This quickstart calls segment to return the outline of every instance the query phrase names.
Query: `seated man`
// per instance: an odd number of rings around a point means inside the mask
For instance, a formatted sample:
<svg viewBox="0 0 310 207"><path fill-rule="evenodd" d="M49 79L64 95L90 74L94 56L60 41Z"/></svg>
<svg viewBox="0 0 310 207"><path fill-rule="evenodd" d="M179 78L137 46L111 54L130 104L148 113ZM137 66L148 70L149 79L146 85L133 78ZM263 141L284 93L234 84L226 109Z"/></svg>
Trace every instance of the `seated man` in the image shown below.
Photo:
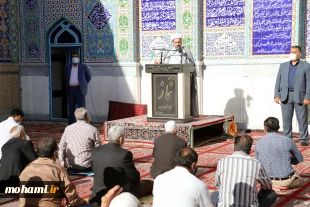
<svg viewBox="0 0 310 207"><path fill-rule="evenodd" d="M2 154L2 161L0 169L0 182L1 187L4 187L8 184L12 187L15 186L19 186L19 177L21 173L28 164L36 159L37 156L34 150L32 142L29 140L25 140L24 126L18 125L13 127L10 131L11 137L13 139L9 139L1 148ZM4 190L1 188L1 192Z"/></svg>
<svg viewBox="0 0 310 207"><path fill-rule="evenodd" d="M114 187L116 184L122 187L124 192L130 192L138 198L142 197L146 195L151 194L153 187L153 182L149 180L144 180L140 182L140 173L136 168L133 161L133 156L131 152L121 147L124 142L124 129L119 126L114 126L109 129L108 133L108 137L109 143L99 147L94 148L92 152L93 167L94 173L94 180L92 189L92 193L90 197L90 203L100 205L101 201L101 197L107 193L107 191Z"/></svg>
<svg viewBox="0 0 310 207"><path fill-rule="evenodd" d="M270 177L274 187L281 189L285 189L297 187L300 182L300 178L298 174L293 170L292 165L293 164L295 165L303 161L303 157L296 145L291 139L281 135L278 132L280 127L278 118L270 117L264 121L264 132L268 133L260 139L256 144L255 149L255 155L258 160L262 163L266 170L268 177Z"/></svg>
<svg viewBox="0 0 310 207"><path fill-rule="evenodd" d="M0 149L11 137L10 130L15 126L16 126L20 125L22 120L24 117L24 112L20 109L13 109L11 112L10 117L0 123ZM27 140L29 140L29 137L24 133L26 137ZM2 154L0 150L0 152L0 161Z"/></svg>
<svg viewBox="0 0 310 207"><path fill-rule="evenodd" d="M271 181L267 176L263 165L257 160L249 155L252 147L253 139L247 135L235 137L234 148L234 153L231 155L221 159L218 163L215 178L215 183L219 191L212 192L211 198L213 205L219 207L234 206L269 207L276 201L277 195L272 189L272 185ZM260 191L257 190L257 180L261 185Z"/></svg>
<svg viewBox="0 0 310 207"><path fill-rule="evenodd" d="M153 207L170 207L174 206L183 207L212 207L212 205L208 194L208 190L205 184L195 176L197 169L198 154L191 148L184 148L178 151L175 159L176 167L173 169L165 173L160 175L155 179L153 193L154 197L153 202Z"/></svg>
<svg viewBox="0 0 310 207"><path fill-rule="evenodd" d="M37 151L39 158L31 163L24 169L19 178L21 182L35 181L39 182L50 181L58 182L60 181L64 183L63 193L66 197L67 202L72 206L79 206L85 203L83 199L78 196L75 186L70 180L70 179L65 168L55 162L58 156L57 149L57 143L55 139L49 138L44 138L39 141ZM27 206L52 207L61 206L62 198L54 197L28 198L24 198L22 196L19 200L20 204L19 206Z"/></svg>
<svg viewBox="0 0 310 207"><path fill-rule="evenodd" d="M175 166L174 158L179 150L187 146L187 142L183 139L179 137L176 135L177 131L175 122L173 121L168 121L165 125L165 134L155 139L154 143L153 154L154 160L152 164L150 173L152 177L152 178L156 178L157 176L174 168Z"/></svg>
<svg viewBox="0 0 310 207"><path fill-rule="evenodd" d="M99 146L100 140L99 133L96 128L89 124L90 120L90 117L86 109L82 108L75 109L75 115L77 122L73 124L66 127L61 139L59 146L59 158L65 166L74 171L92 171L91 151L95 147Z"/></svg>

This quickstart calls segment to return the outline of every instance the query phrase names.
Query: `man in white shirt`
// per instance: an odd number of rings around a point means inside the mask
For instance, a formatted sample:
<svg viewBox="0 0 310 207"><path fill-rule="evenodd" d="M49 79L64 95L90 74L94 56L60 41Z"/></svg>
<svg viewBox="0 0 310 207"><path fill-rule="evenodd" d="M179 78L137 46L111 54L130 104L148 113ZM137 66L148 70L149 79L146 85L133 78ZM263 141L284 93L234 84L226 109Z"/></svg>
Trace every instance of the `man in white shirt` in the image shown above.
<svg viewBox="0 0 310 207"><path fill-rule="evenodd" d="M195 176L197 169L198 154L191 148L184 148L179 150L175 158L176 166L175 168L167 172L156 177L154 182L153 193L154 197L153 202L153 207L169 207L173 206L184 207L212 207L211 201L208 192L208 190L205 184Z"/></svg>
<svg viewBox="0 0 310 207"><path fill-rule="evenodd" d="M171 36L171 41L173 45L173 46L167 53L163 59L162 63L165 64L187 64L191 63L193 66L193 72L191 73L190 80L190 115L194 117L198 117L199 115L198 107L197 84L197 79L196 81L197 74L195 64L195 60L189 48L182 46L182 42L183 36L182 34L174 34L172 35ZM160 60L154 59L153 63L155 64L159 64L162 62L158 61Z"/></svg>
<svg viewBox="0 0 310 207"><path fill-rule="evenodd" d="M76 108L76 104L79 107L86 107L86 97L88 89L88 84L92 78L90 70L87 66L88 65L80 63L80 58L79 53L74 52L73 54L72 52L72 64L65 65L66 92L67 91L68 114L68 125L75 123L75 119L74 114Z"/></svg>
<svg viewBox="0 0 310 207"><path fill-rule="evenodd" d="M269 207L277 200L277 196L274 190L272 190L272 183L267 174L262 164L256 159L251 157L250 155L253 139L247 135L237 136L234 142L234 152L233 154L223 158L218 162L215 178L215 183L219 191L212 192L211 199L213 204L217 207L239 206L258 207ZM260 190L257 189L257 182L260 182Z"/></svg>
<svg viewBox="0 0 310 207"><path fill-rule="evenodd" d="M13 109L10 114L11 116L7 119L1 122L0 125L0 149L1 149L4 144L10 139L11 139L11 135L10 132L13 127L20 125L21 122L24 117L24 112L20 109ZM0 161L1 161L2 154L0 150ZM29 140L29 138L26 134L26 139Z"/></svg>

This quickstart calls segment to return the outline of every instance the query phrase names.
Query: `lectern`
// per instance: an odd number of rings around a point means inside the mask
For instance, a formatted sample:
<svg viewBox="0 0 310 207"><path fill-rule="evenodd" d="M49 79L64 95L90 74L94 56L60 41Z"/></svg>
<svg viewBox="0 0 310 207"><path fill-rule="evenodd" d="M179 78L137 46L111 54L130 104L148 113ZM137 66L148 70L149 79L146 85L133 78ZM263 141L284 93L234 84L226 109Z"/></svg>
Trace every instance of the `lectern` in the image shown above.
<svg viewBox="0 0 310 207"><path fill-rule="evenodd" d="M190 73L194 71L194 66L191 64L148 64L145 66L146 72L146 80L147 86L151 94L148 94L147 121L152 122L164 122L169 120L173 120L179 123L185 123L189 122L193 120L193 118L190 114Z"/></svg>

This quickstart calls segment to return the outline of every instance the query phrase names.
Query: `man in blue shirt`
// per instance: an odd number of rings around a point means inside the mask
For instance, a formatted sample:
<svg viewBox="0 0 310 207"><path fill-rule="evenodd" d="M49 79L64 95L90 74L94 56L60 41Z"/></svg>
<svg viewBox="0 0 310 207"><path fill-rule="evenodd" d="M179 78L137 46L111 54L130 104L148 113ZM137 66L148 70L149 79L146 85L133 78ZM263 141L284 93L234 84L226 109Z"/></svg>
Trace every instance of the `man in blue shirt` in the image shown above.
<svg viewBox="0 0 310 207"><path fill-rule="evenodd" d="M293 170L292 164L296 165L296 164L303 162L303 157L296 145L291 139L281 135L278 132L280 127L278 118L270 117L264 121L264 132L267 134L261 138L256 144L255 149L255 156L263 165L269 178L270 178L272 182L274 187L281 189L285 189L297 187L300 182L300 178L298 174Z"/></svg>
<svg viewBox="0 0 310 207"><path fill-rule="evenodd" d="M279 104L281 104L282 115L283 121L283 135L287 137L292 139L292 121L294 109L295 109L296 115L298 121L300 136L300 141L302 146L309 146L308 133L308 124L307 119L308 109L307 107L310 103L310 64L300 61L301 55L301 48L298 46L292 46L290 52L290 62L286 62L281 64L277 77L275 86L274 95L274 101Z"/></svg>

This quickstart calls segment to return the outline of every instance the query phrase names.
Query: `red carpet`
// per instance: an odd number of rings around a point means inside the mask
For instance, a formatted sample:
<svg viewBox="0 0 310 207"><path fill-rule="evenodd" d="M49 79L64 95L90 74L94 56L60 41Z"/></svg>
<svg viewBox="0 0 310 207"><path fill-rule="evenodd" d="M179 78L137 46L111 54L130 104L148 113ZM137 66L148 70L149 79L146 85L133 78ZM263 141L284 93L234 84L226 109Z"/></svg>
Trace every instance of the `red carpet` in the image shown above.
<svg viewBox="0 0 310 207"><path fill-rule="evenodd" d="M198 152L199 156L197 177L205 182L210 192L216 190L214 177L218 160L223 157L232 153L233 151L233 141L229 140L227 141L214 141L204 146L199 147L195 150ZM302 185L297 189L285 191L277 192L278 198L276 202L273 206L276 207L293 207L291 206L303 207L310 206L310 147L301 147L298 142L297 144L304 157L305 161L294 168L302 175ZM26 129L27 133L33 141L35 147L38 140L43 137L51 137L57 139L59 141L66 125L53 122L40 122L32 121L23 123ZM142 178L151 178L149 173L151 164L153 160L152 155L152 144L137 142L127 142L123 147L133 152L133 154L137 169L139 170ZM90 189L92 185L92 177L78 176L70 176L77 187L78 192L81 197L87 200L90 194ZM18 206L18 201L10 199L4 199L0 197L0 206ZM250 135L256 140L264 134L261 132L254 132L248 135ZM152 200L146 200L144 202L144 206L152 206ZM102 134L101 124L95 124ZM252 150L251 155L254 155L254 150Z"/></svg>

